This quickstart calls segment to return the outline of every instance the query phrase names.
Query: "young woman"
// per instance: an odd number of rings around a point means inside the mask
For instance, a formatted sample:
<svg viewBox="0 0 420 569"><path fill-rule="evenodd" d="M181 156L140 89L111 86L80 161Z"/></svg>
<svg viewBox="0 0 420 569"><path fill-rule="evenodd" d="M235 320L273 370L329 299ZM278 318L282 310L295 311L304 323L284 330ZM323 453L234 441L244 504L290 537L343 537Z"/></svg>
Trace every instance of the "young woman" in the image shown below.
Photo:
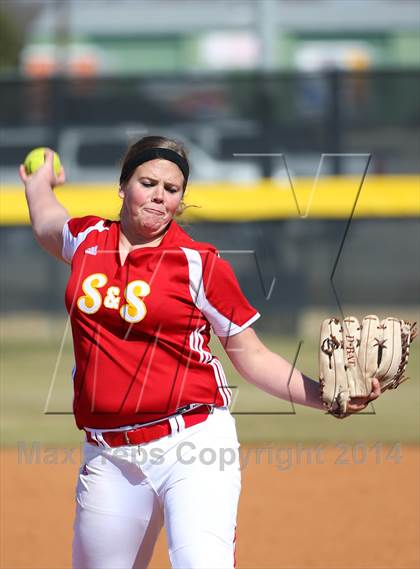
<svg viewBox="0 0 420 569"><path fill-rule="evenodd" d="M25 186L33 231L40 245L53 255L72 266L66 293L66 305L71 319L75 359L74 382L74 412L77 426L86 433L85 453L77 484L77 509L74 530L73 561L75 569L147 567L160 529L165 525L171 562L174 568L234 568L236 515L240 488L239 446L234 421L229 411L231 394L221 364L208 347L211 329L219 337L232 362L245 379L274 396L322 410L318 382L310 380L281 357L266 348L251 327L260 315L243 296L230 266L219 257L213 245L193 241L173 219L183 210L183 197L188 182L189 166L185 150L180 143L163 137L154 136L142 138L129 149L123 163L118 191L122 204L119 222L92 216L72 219L56 198L52 189L66 180L63 169L57 177L53 172L53 153L48 149L44 166L28 177L22 165L20 174ZM369 397L351 402L347 412L356 413L381 394L377 380Z"/></svg>

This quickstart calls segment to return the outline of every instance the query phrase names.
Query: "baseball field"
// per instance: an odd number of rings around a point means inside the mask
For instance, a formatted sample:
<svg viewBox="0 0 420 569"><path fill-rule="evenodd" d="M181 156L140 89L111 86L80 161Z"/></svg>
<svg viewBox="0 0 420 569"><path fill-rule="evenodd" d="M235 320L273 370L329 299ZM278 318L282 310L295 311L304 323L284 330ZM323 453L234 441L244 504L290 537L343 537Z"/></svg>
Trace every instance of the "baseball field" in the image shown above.
<svg viewBox="0 0 420 569"><path fill-rule="evenodd" d="M251 569L286 568L387 569L417 568L420 564L420 501L418 480L420 476L419 427L419 351L417 346L412 352L408 373L411 379L394 392L386 394L362 415L339 421L321 413L268 397L243 382L221 354L234 394L234 408L240 437L243 487L239 511L237 567ZM70 567L71 540L75 481L79 465L82 437L74 426L71 414L71 386L72 350L63 321L51 329L38 329L37 340L28 340L34 331L27 329L16 335L9 326L2 326L7 336L2 342L1 399L2 442L1 461L1 568L54 569ZM316 345L313 339L264 337L267 344L290 360L295 359L299 341L303 340L297 359L297 367L313 377L317 374ZM170 567L162 534L151 566L157 568Z"/></svg>

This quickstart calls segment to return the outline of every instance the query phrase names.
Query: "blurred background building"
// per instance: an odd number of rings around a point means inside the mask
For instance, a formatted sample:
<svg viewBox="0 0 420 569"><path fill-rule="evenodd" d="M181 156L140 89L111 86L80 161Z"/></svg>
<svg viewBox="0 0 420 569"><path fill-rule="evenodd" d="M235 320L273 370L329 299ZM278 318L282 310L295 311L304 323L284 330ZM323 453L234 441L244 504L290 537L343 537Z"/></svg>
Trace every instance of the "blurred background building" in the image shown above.
<svg viewBox="0 0 420 569"><path fill-rule="evenodd" d="M93 183L116 191L119 164L129 141L155 131L185 140L193 166L192 184L204 192L202 184L213 184L221 212L233 184L237 184L238 203L247 199L247 187L263 188L266 181L289 184L301 177L341 179L354 175L356 191L370 154L368 176L377 177L377 203L415 195L420 153L420 3L416 0L176 0L2 0L0 7L0 180L2 191L0 235L2 239L1 311L8 314L25 311L55 314L63 312L61 298L68 270L36 248L22 205L17 168L27 152L35 146L49 145L60 152L70 183L82 185L95 204ZM238 217L211 213L204 222L191 223L190 231L198 239L213 241L231 260L247 294L266 316L260 325L284 332L295 332L306 313L336 309L337 297L349 306L401 305L411 310L418 300L419 254L418 199L410 207L390 208L386 216L373 211L357 214L348 232L348 213L334 215L334 207L304 220L297 214ZM329 281L344 234L347 238L335 276L336 292ZM394 189L380 184L395 176ZM277 283L268 296L273 277Z"/></svg>
<svg viewBox="0 0 420 569"><path fill-rule="evenodd" d="M415 0L399 0L398 6L391 0L301 0L297 2L290 0L140 0L136 2L129 0L53 0L24 2L15 0L8 6L19 20L25 15L25 44L19 58L21 70L28 76L46 76L63 72L72 75L84 75L199 71L210 70L255 69L316 71L334 66L341 69L354 70L381 67L418 65L419 41L419 5Z"/></svg>

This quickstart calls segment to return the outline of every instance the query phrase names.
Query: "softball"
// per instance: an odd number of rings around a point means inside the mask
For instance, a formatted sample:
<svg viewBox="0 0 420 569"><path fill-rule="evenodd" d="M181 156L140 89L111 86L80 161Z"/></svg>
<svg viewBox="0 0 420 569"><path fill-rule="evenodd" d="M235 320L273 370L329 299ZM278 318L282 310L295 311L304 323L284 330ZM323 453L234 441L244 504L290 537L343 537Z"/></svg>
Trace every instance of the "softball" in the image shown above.
<svg viewBox="0 0 420 569"><path fill-rule="evenodd" d="M44 164L45 158L45 147L38 147L29 152L24 161L24 165L27 176L34 173ZM58 153L54 152L53 164L54 168L54 172L57 177L61 169L61 162Z"/></svg>

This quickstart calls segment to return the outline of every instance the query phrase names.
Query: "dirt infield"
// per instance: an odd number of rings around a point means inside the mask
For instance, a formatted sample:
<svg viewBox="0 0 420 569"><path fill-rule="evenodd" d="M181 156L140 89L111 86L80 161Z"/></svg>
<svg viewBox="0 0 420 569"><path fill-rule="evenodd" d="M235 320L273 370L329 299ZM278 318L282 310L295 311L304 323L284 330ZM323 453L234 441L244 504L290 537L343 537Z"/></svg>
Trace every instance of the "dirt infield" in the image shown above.
<svg viewBox="0 0 420 569"><path fill-rule="evenodd" d="M392 449L379 445L374 448L360 444L354 447L339 445L332 447L263 446L242 448L243 490L240 506L238 530L238 568L243 569L290 568L357 569L416 568L420 566L420 501L419 496L420 448L406 446ZM78 453L60 450L52 452L42 451L38 457L40 464L28 464L16 450L1 451L1 569L59 569L70 567L70 556L73 510L73 490L78 467ZM155 569L169 567L164 538L160 538L151 567Z"/></svg>

